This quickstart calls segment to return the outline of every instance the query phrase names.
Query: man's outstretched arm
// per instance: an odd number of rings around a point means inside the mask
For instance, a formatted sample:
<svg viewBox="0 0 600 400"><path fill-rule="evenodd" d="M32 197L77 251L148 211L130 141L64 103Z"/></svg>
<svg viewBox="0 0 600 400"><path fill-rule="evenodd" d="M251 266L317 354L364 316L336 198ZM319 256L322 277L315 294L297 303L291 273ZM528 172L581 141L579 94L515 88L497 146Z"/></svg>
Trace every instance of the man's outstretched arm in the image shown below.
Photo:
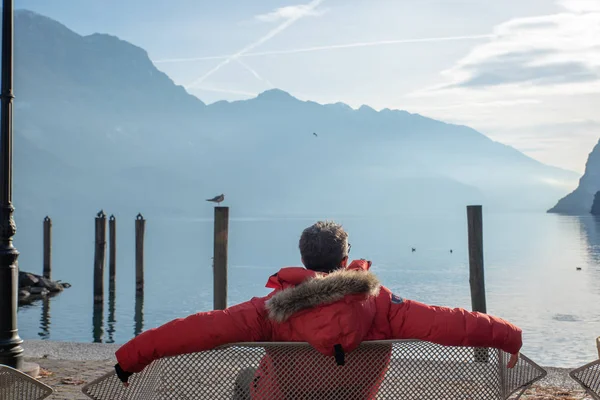
<svg viewBox="0 0 600 400"><path fill-rule="evenodd" d="M165 357L208 350L224 344L245 341L258 341L269 340L270 331L268 319L264 316L264 303L262 299L255 298L247 302L222 310L196 313L185 318L176 319L156 328L144 332L120 347L116 353L118 364L117 372L121 369L125 374L140 372L148 365L157 359Z"/></svg>
<svg viewBox="0 0 600 400"><path fill-rule="evenodd" d="M518 360L518 354L522 346L522 333L521 329L503 319L486 314L475 312L470 312L464 309L433 306L410 300L390 301L389 319L393 337L400 339L419 339L443 345L498 348L514 356L509 360L509 367L514 366Z"/></svg>

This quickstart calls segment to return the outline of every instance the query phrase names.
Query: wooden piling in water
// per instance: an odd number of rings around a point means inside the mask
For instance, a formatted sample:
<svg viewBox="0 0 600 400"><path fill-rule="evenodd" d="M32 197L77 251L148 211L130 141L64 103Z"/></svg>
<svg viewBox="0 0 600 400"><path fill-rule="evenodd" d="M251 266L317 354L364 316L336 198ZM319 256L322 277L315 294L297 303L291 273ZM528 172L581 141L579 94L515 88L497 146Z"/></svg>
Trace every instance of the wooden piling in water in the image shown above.
<svg viewBox="0 0 600 400"><path fill-rule="evenodd" d="M145 225L146 221L143 217L141 213L136 216L135 227L136 255L135 253L136 261L136 296L143 296L144 292L144 243Z"/></svg>
<svg viewBox="0 0 600 400"><path fill-rule="evenodd" d="M52 260L52 221L49 216L46 216L43 221L43 277L51 280Z"/></svg>
<svg viewBox="0 0 600 400"><path fill-rule="evenodd" d="M103 304L104 284L104 269L106 261L106 215L102 209L97 215L95 219L95 243L94 266L94 303L102 305Z"/></svg>
<svg viewBox="0 0 600 400"><path fill-rule="evenodd" d="M144 320L144 301L143 296L136 296L135 301L134 308L135 306L134 315L134 337L138 335L143 332Z"/></svg>
<svg viewBox="0 0 600 400"><path fill-rule="evenodd" d="M228 232L229 208L216 206L214 216L214 253L213 258L214 296L214 310L222 310L227 308L227 269L228 247Z"/></svg>
<svg viewBox="0 0 600 400"><path fill-rule="evenodd" d="M479 204L473 206L467 206L468 228L469 267L470 273L469 283L470 282L472 310L487 313L484 274L483 242L482 223L482 208Z"/></svg>
<svg viewBox="0 0 600 400"><path fill-rule="evenodd" d="M109 292L114 292L116 289L116 219L114 215L111 215L109 219Z"/></svg>
<svg viewBox="0 0 600 400"><path fill-rule="evenodd" d="M469 279L471 295L472 310L483 313L487 313L484 274L483 239L482 220L482 205L472 205L467 207L468 231L469 269ZM475 360L481 362L489 362L489 356L487 349L475 349Z"/></svg>

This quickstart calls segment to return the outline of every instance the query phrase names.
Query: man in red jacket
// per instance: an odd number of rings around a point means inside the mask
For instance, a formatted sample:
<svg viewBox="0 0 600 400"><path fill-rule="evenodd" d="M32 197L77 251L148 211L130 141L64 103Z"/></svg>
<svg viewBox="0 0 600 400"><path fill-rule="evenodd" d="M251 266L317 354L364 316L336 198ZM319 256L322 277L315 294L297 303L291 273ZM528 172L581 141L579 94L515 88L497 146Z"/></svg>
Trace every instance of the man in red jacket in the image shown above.
<svg viewBox="0 0 600 400"><path fill-rule="evenodd" d="M268 296L253 299L223 310L204 312L171 321L162 326L144 332L121 347L116 353L118 363L115 367L119 377L126 385L129 375L139 372L156 359L171 356L208 350L229 343L258 341L307 342L324 355L335 356L338 363L343 364L344 354L357 348L362 341L393 339L419 339L444 345L498 348L512 355L508 365L510 369L518 362L518 354L522 345L522 333L519 328L500 318L463 309L432 306L398 296L382 285L370 271L371 261L356 260L348 265L348 236L341 226L333 222L321 221L305 229L300 238L299 246L304 267L285 267L269 278L266 287L274 289ZM266 356L257 372L257 376L273 365ZM273 381L264 387L277 386Z"/></svg>

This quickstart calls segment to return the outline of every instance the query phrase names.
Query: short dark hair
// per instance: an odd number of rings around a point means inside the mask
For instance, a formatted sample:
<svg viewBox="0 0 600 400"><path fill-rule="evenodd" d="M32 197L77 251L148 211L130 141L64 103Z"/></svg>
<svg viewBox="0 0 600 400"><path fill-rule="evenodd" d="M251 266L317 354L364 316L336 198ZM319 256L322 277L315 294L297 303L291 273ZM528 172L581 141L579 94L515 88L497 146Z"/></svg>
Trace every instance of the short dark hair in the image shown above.
<svg viewBox="0 0 600 400"><path fill-rule="evenodd" d="M299 241L299 247L303 262L306 268L315 271L328 273L339 268L343 259L348 256L349 247L348 242L348 235L344 230L341 225L331 221L319 221L303 231Z"/></svg>

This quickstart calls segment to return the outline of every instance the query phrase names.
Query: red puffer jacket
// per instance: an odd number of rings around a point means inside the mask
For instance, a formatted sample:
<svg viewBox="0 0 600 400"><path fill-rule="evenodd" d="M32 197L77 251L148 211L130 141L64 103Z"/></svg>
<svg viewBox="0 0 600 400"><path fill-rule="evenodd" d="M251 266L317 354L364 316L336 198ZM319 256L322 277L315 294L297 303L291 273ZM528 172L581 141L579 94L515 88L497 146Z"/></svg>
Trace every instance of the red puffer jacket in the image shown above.
<svg viewBox="0 0 600 400"><path fill-rule="evenodd" d="M125 371L138 372L157 358L208 350L227 343L261 341L307 342L324 355L334 356L336 347L347 353L357 348L362 341L393 339L419 339L444 345L498 348L512 354L519 352L522 345L521 329L499 318L458 308L431 306L399 297L381 285L375 275L368 271L371 263L362 259L353 262L345 269L326 274L319 273L299 267L284 268L269 278L266 286L275 289L269 296L253 299L221 311L202 312L183 318L174 320L160 327L144 332L121 347L116 353L117 360ZM267 353L255 375L264 378L283 374L272 374L273 360ZM264 390L271 391L280 385L272 378L260 379L261 385L252 389L257 399ZM374 366L384 373L389 359ZM302 380L318 383L320 378ZM374 390L378 381L369 382ZM302 372L310 374L309 366Z"/></svg>

